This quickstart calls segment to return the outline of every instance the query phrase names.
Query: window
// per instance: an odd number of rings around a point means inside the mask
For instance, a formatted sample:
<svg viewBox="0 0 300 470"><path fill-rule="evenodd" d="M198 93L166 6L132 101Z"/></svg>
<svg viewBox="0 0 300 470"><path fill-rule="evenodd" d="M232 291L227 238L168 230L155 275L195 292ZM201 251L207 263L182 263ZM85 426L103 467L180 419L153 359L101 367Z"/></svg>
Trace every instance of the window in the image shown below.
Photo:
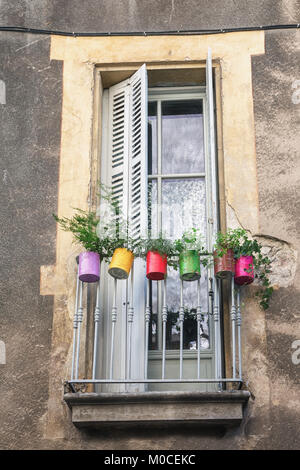
<svg viewBox="0 0 300 470"><path fill-rule="evenodd" d="M101 167L101 181L111 187L124 215L131 223L133 237L144 236L149 228L153 236L161 230L172 238L180 237L184 229L193 226L201 228L206 239L208 251L212 248L213 236L217 228L216 166L214 154L214 146L211 62L206 87L192 86L147 88L147 69L145 64L129 78L105 90L103 96L103 136ZM196 379L202 377L213 378L217 366L214 353L216 339L219 343L219 330L214 333L209 296L211 273L204 270L198 287L197 282L184 282L182 294L183 306L185 310L182 326L179 319L180 299L180 282L178 273L169 269L166 283L157 281L146 281L144 262L136 258L132 275L128 281L115 281L107 275L107 266L102 266L100 289L104 322L102 340L98 350L97 376L110 379L110 384L101 386L101 390L117 391L124 390L210 390L215 389L215 385L192 383L167 383L168 379ZM161 383L114 384L114 378L132 381L140 379L164 379ZM164 299L168 306L167 320L162 318Z"/></svg>
<svg viewBox="0 0 300 470"><path fill-rule="evenodd" d="M241 359L241 322L239 296L231 291L232 349L233 376L225 379L222 367L220 297L220 282L213 278L212 269L202 275L201 282L185 283L182 297L179 276L169 271L167 281L151 282L146 280L144 262L137 258L128 280L116 281L107 274L107 265L101 265L101 280L97 287L94 315L93 341L85 349L85 358L90 358L78 373L83 304L82 299L82 283L77 282L73 337L72 377L66 384L64 399L72 409L72 421L77 427L132 424L142 421L152 424L170 423L179 424L239 425L243 418L243 408L249 397L249 391L224 391L226 382L242 384ZM172 199L180 210L190 195L197 203L194 211L188 212L188 219L200 227L206 235L208 252L212 251L214 236L218 229L217 169L215 147L212 59L209 50L206 68L206 85L201 87L176 74L177 83L173 83L171 72L153 69L151 83L155 74L156 87L147 85L147 69L145 65L133 73L121 70L122 79L115 79L109 70L109 86L104 86L107 76L103 75L104 93L100 93L102 106L101 181L112 187L124 214L132 221L133 233L138 236L148 229L155 231L166 227L166 208L162 203L166 200L168 209ZM174 220L178 213L172 210L167 224L172 237L178 236L188 222L182 222L179 230ZM81 387L93 383L93 395ZM82 378L82 370L93 372L86 379ZM235 347L235 332L237 328L238 351ZM192 315L185 317L184 306Z"/></svg>

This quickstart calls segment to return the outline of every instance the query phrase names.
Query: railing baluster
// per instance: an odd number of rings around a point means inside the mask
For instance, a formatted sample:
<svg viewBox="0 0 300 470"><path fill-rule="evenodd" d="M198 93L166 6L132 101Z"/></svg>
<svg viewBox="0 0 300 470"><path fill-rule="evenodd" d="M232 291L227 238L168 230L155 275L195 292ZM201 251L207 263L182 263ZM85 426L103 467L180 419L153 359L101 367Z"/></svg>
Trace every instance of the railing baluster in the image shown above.
<svg viewBox="0 0 300 470"><path fill-rule="evenodd" d="M77 310L77 344L76 361L75 374L75 378L78 379L79 363L80 346L81 328L82 323L83 319L83 307L82 302L83 282L79 280L79 306Z"/></svg>
<svg viewBox="0 0 300 470"><path fill-rule="evenodd" d="M208 313L209 315L213 315L214 301L214 297L213 282L213 278L211 277L209 278L210 286L209 292L208 307Z"/></svg>
<svg viewBox="0 0 300 470"><path fill-rule="evenodd" d="M75 307L74 311L73 328L73 346L72 359L71 380L75 379L74 378L75 365L76 349L77 342L76 341L77 334L78 320L78 306L79 288L79 284L78 269L78 265L77 268L76 288Z"/></svg>
<svg viewBox="0 0 300 470"><path fill-rule="evenodd" d="M215 349L215 379L219 378L219 352L220 354L219 347L219 332L218 334L219 326L219 289L218 280L215 276L214 287L214 303L213 307L214 327Z"/></svg>
<svg viewBox="0 0 300 470"><path fill-rule="evenodd" d="M117 318L117 279L114 279L114 286L113 303L111 315L112 322L111 341L111 346L110 367L110 379L112 379L113 375L113 370L114 350L115 330L115 325Z"/></svg>
<svg viewBox="0 0 300 470"><path fill-rule="evenodd" d="M241 381L242 377L242 359L241 340L241 328L242 320L241 315L240 296L240 287L238 287L237 290L237 320L238 340L238 347L239 367L239 378Z"/></svg>
<svg viewBox="0 0 300 470"><path fill-rule="evenodd" d="M200 377L200 363L201 343L201 310L200 289L200 278L197 282L197 374L198 380Z"/></svg>
<svg viewBox="0 0 300 470"><path fill-rule="evenodd" d="M164 280L163 291L163 297L162 318L163 333L162 356L162 379L166 378L165 377L165 372L166 352L166 333L167 317L166 292L166 279Z"/></svg>
<svg viewBox="0 0 300 470"><path fill-rule="evenodd" d="M183 329L184 315L183 296L183 280L181 280L180 297L180 307L179 311L180 331L180 379L182 379L183 371Z"/></svg>
<svg viewBox="0 0 300 470"><path fill-rule="evenodd" d="M145 351L144 374L144 378L147 379L148 373L148 358L149 338L149 329L151 313L150 306L150 280L148 280L147 283L147 295L146 300L145 321Z"/></svg>
<svg viewBox="0 0 300 470"><path fill-rule="evenodd" d="M130 298L128 312L128 335L127 342L128 340L127 351L128 351L127 358L127 366L126 377L130 379L131 373L131 353L132 331L132 326L134 314L134 304L133 300L134 296L134 263L133 263L131 271L130 288Z"/></svg>
<svg viewBox="0 0 300 470"><path fill-rule="evenodd" d="M232 358L233 374L233 378L236 378L236 336L235 332L236 328L236 314L235 297L235 293L234 288L235 290L234 279L234 275L232 275L231 284L231 312L232 332Z"/></svg>
<svg viewBox="0 0 300 470"><path fill-rule="evenodd" d="M94 335L93 359L93 363L92 376L94 380L96 377L97 353L98 355L98 338L99 332L100 312L100 280L99 280L97 285L97 289L96 304L94 314L94 322L95 326Z"/></svg>
<svg viewBox="0 0 300 470"><path fill-rule="evenodd" d="M146 300L145 321L145 353L144 374L144 378L147 379L148 375L148 360L149 340L149 330L151 314L150 303L150 279L148 279L147 284L147 296Z"/></svg>

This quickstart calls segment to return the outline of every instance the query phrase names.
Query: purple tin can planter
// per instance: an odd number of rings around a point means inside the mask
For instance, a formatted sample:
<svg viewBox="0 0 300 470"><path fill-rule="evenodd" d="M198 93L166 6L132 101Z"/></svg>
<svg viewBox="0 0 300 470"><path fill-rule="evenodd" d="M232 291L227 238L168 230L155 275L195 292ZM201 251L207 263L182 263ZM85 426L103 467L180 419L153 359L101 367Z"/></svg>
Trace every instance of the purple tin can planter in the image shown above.
<svg viewBox="0 0 300 470"><path fill-rule="evenodd" d="M100 275L100 257L98 253L92 252L82 252L79 256L79 263L78 274L80 281L90 283L99 281Z"/></svg>
<svg viewBox="0 0 300 470"><path fill-rule="evenodd" d="M236 284L241 285L246 285L252 283L254 280L254 276L253 257L251 256L241 256L240 258L236 260L235 269L235 275L234 279Z"/></svg>

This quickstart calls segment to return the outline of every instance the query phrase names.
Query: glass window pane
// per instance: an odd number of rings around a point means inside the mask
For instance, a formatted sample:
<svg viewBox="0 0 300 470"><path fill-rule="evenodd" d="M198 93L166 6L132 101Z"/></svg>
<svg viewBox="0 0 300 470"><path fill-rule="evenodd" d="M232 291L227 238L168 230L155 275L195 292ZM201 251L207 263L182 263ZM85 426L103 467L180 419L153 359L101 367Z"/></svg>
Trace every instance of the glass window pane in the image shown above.
<svg viewBox="0 0 300 470"><path fill-rule="evenodd" d="M150 319L149 338L149 350L158 350L158 310L159 310L158 303L158 281L150 281L150 303L151 315Z"/></svg>
<svg viewBox="0 0 300 470"><path fill-rule="evenodd" d="M180 100L176 101L166 101L162 103L162 174L191 173L200 173L205 172L203 119L202 100Z"/></svg>
<svg viewBox="0 0 300 470"><path fill-rule="evenodd" d="M148 174L157 174L157 102L149 102L148 105Z"/></svg>
<svg viewBox="0 0 300 470"><path fill-rule="evenodd" d="M158 223L157 219L158 209L158 200L157 185L157 181L155 180L150 180L148 183L148 226L149 234L150 238L154 238L157 236L158 232Z"/></svg>
<svg viewBox="0 0 300 470"><path fill-rule="evenodd" d="M167 321L167 349L179 349L180 345L180 326L179 319L180 297L180 283L179 272L169 267L167 281L167 310L168 314ZM184 316L183 333L183 344L184 349L192 350L197 348L197 315L196 315L198 303L197 282L184 282L183 293ZM200 332L201 348L206 349L210 347L209 336L209 318L207 314L208 310L208 287L207 270L201 265L200 296L201 314Z"/></svg>
<svg viewBox="0 0 300 470"><path fill-rule="evenodd" d="M162 230L165 236L172 239L180 238L185 230L193 227L200 229L206 243L206 199L205 182L204 178L183 178L179 179L162 179Z"/></svg>
<svg viewBox="0 0 300 470"><path fill-rule="evenodd" d="M162 227L164 235L172 239L180 238L185 230L194 227L199 229L203 235L204 244L206 244L206 238L207 234L206 225L206 203L205 182L204 178L185 178L179 179L162 179ZM167 333L167 349L179 349L179 318L180 296L180 280L178 271L168 268L167 291L168 320ZM198 302L197 287L197 282L184 282L183 300L185 312L184 329L184 349L196 349L197 332L196 311ZM208 287L207 270L202 266L201 270L200 293L201 308L202 312L208 312ZM207 315L202 315L201 322L201 348L209 348L209 327Z"/></svg>

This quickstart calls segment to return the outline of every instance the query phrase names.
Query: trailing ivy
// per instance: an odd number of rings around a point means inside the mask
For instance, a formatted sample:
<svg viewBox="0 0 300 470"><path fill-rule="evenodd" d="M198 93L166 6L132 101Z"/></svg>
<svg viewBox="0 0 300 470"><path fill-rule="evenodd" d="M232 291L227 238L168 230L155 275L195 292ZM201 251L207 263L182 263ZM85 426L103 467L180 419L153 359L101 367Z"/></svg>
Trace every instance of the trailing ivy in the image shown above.
<svg viewBox="0 0 300 470"><path fill-rule="evenodd" d="M249 273L254 267L255 277L258 280L261 288L256 295L260 298L259 305L265 310L269 308L269 304L273 291L268 275L271 272L270 267L271 262L270 259L262 254L262 245L255 239L250 239L245 229L228 229L226 233L218 232L216 239L215 248L214 246L216 256L221 257L230 249L233 250L234 258L238 259L242 256L253 256L253 266L249 265Z"/></svg>

